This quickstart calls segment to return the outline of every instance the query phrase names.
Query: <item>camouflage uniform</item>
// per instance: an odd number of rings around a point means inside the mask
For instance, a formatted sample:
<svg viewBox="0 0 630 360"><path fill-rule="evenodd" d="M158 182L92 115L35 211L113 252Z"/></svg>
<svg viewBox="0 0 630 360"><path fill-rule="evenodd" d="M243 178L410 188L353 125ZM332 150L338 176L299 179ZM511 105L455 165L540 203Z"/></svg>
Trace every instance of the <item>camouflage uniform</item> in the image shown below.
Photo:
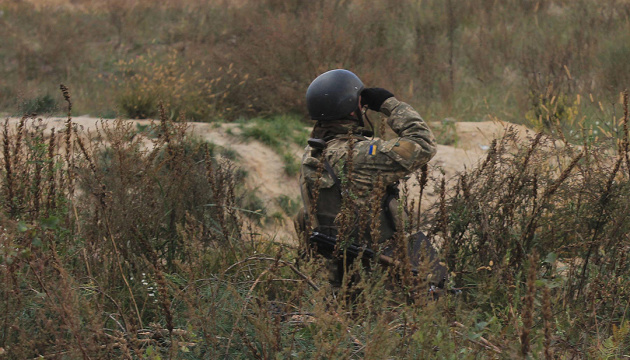
<svg viewBox="0 0 630 360"><path fill-rule="evenodd" d="M394 185L401 179L418 169L429 161L436 154L436 141L431 131L416 111L409 105L392 97L383 102L380 111L388 116L387 123L399 137L388 141L378 138L370 139L358 134L349 135L347 131L337 131L336 135L323 139L327 142L324 156L346 189L346 177L351 177L349 190L341 191L332 176L320 164L321 152L310 146L306 147L301 166L301 184L305 207L303 214L308 212L313 199L315 185L319 184L316 209L317 218L311 217L315 222L316 230L331 236L336 236L340 219L335 220L339 213L342 205L341 193L348 194L353 200L355 217L365 216L369 217L371 193L384 193L383 189L376 189L377 177L381 177L383 187ZM397 201L391 196L383 205L379 212L380 222L380 237L375 242L382 243L393 236L395 232L396 220L390 217L397 212ZM357 243L370 245L374 243L370 237L370 224L363 223L364 229L354 232L352 240ZM296 227L303 233L308 232L307 223L308 216L303 215ZM352 172L348 174L348 150L353 138ZM354 224L361 223L354 219Z"/></svg>

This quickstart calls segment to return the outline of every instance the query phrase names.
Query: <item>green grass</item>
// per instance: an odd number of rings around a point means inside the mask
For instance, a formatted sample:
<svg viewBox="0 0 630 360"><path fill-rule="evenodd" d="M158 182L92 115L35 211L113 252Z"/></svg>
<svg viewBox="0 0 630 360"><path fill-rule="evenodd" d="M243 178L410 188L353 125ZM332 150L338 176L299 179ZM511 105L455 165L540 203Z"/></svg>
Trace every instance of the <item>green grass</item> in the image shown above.
<svg viewBox="0 0 630 360"><path fill-rule="evenodd" d="M276 116L269 118L257 118L245 121L240 126L242 132L242 136L246 138L252 138L257 140L279 152L293 145L305 146L308 135L307 124L300 121L298 117L286 115L282 116Z"/></svg>
<svg viewBox="0 0 630 360"><path fill-rule="evenodd" d="M58 112L58 104L55 98L48 94L47 94L23 101L18 108L20 113L19 116L26 114L30 115L30 114L49 115Z"/></svg>
<svg viewBox="0 0 630 360"><path fill-rule="evenodd" d="M286 195L280 195L276 200L278 204L285 214L290 217L295 215L301 205L301 198L293 199Z"/></svg>
<svg viewBox="0 0 630 360"><path fill-rule="evenodd" d="M300 164L292 153L290 149L296 145L301 147L305 146L308 136L308 131L305 124L296 117L292 116L277 116L266 119L257 118L242 122L240 126L241 132L241 136L247 139L254 139L263 143L271 148L282 157L285 173L290 176L295 176L299 173Z"/></svg>

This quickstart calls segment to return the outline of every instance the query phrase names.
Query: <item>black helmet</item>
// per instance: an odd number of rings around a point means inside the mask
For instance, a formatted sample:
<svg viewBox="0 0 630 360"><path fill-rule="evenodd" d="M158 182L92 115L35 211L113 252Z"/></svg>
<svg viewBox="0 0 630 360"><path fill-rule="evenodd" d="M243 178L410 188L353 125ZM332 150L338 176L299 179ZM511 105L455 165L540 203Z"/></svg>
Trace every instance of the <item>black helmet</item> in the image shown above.
<svg viewBox="0 0 630 360"><path fill-rule="evenodd" d="M317 77L310 85L306 93L306 97L307 107L311 118L315 120L334 120L341 119L348 115L359 107L359 96L364 87L364 85L358 77L353 73L347 70L341 69L336 69L324 73Z"/></svg>

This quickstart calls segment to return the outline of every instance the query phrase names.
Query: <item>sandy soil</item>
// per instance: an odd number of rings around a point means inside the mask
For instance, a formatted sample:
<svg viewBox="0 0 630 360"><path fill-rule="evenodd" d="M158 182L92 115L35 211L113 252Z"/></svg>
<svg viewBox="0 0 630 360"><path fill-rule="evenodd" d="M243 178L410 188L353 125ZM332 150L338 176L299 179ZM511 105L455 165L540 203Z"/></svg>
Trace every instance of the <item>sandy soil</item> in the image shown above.
<svg viewBox="0 0 630 360"><path fill-rule="evenodd" d="M248 174L245 185L249 189L256 191L259 198L264 201L269 215L280 210L276 200L282 195L286 195L295 200L299 200L299 189L297 177L290 177L284 173L282 157L271 149L258 141L246 140L238 136L239 130L235 124L190 123L190 132L212 143L234 151L238 154L237 162ZM457 138L455 146L439 145L437 155L430 162L430 176L436 180L444 176L447 180L452 178L459 172L474 165L484 158L492 140L502 136L508 126L514 126L520 137L532 136L532 131L522 126L499 122L486 121L470 123L455 123ZM282 221L266 224L264 231L271 238L292 244L294 236L292 220L286 217ZM72 118L74 122L87 131L94 129L99 119L85 116ZM433 190L433 184L429 184L422 201L424 210L438 197ZM63 129L65 118L50 118L46 120L49 128ZM413 175L407 184L412 196L417 196L419 188ZM296 145L292 150L297 159L301 158L302 149ZM148 125L149 120L129 120ZM104 120L105 124L114 120Z"/></svg>

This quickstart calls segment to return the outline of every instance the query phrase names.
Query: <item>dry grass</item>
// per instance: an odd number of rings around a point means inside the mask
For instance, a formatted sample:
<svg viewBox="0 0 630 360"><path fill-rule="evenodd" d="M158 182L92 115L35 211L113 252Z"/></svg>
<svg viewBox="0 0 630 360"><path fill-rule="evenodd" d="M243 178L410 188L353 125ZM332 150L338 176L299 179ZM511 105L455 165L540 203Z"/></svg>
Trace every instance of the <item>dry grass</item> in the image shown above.
<svg viewBox="0 0 630 360"><path fill-rule="evenodd" d="M546 146L552 140L539 134L528 144L515 144L512 133L495 143L485 162L459 177L451 196L448 182L435 181L442 195L431 211L414 220L432 228L433 237L445 241L442 252L452 273L451 283L464 288L463 296L430 300L424 283L409 277L407 257L390 269L373 263L369 272L357 264L346 263L345 285L335 291L329 286L321 259L298 260L298 249L268 242L245 222L233 165L214 159L210 146L185 137L186 122L171 122L162 107L162 121L150 130L158 136L149 140L119 120L88 135L74 125L69 117L65 129L49 130L42 121L29 118L3 126L0 199L2 226L0 253L0 328L0 349L10 358L261 358L294 357L305 358L501 358L518 356L576 358L621 356L629 351L628 301L630 297L627 252L630 246L628 136L595 144ZM347 221L356 215L352 197L344 201ZM622 123L627 135L627 116Z"/></svg>
<svg viewBox="0 0 630 360"><path fill-rule="evenodd" d="M73 85L80 112L100 116L155 116L158 100L169 104L175 119L179 113L207 122L219 119L291 113L305 115L304 95L307 85L317 75L330 68L343 67L354 70L368 85L386 87L421 110L430 119L482 120L490 113L510 122L537 121L548 112L562 122L571 121L576 95L606 99L617 96L629 81L626 63L629 5L624 1L561 1L529 2L515 1L468 3L432 1L325 1L312 2L175 0L166 2L109 0L103 1L62 2L70 6L61 6L56 2L5 2L1 4L3 26L0 35L6 40L0 52L3 63L0 107L12 113L21 113L38 99L56 95L55 85L61 82ZM580 107L590 115L599 113L599 104L583 101Z"/></svg>
<svg viewBox="0 0 630 360"><path fill-rule="evenodd" d="M630 351L629 301L630 167L627 97L608 107L595 99L615 97L627 81L624 60L630 9L626 1L470 2L263 1L215 2L175 0L158 4L147 1L84 2L81 6L61 6L56 2L2 2L3 71L2 107L11 108L14 99L27 100L54 93L58 108L67 109L68 119L63 129L47 129L45 122L29 115L14 123L5 120L0 131L0 356L11 358L347 358L598 358L621 357ZM230 162L213 157L212 146L186 136L186 117L204 120L304 111L303 93L311 78L331 67L348 67L360 74L366 83L387 87L419 107L428 118L452 116L474 120L491 112L507 120L526 118L555 137L540 134L521 144L512 132L494 142L484 162L451 180L416 173L424 187L434 183L439 200L405 227L428 227L432 238L442 243L442 255L452 274L450 284L464 288L463 296L431 300L424 284L409 276L407 257L389 269L373 263L370 271L346 261L344 287L331 289L322 259L301 260L298 249L267 241L247 219L240 174ZM143 134L119 120L88 134L73 123L69 89L42 89L41 84L67 81L74 83L73 94L82 112L110 113L117 99L119 110L162 119ZM341 237L349 244L356 205L352 197L345 199ZM372 236L379 237L375 206L358 221L372 224ZM407 206L418 208L423 199L406 199Z"/></svg>

